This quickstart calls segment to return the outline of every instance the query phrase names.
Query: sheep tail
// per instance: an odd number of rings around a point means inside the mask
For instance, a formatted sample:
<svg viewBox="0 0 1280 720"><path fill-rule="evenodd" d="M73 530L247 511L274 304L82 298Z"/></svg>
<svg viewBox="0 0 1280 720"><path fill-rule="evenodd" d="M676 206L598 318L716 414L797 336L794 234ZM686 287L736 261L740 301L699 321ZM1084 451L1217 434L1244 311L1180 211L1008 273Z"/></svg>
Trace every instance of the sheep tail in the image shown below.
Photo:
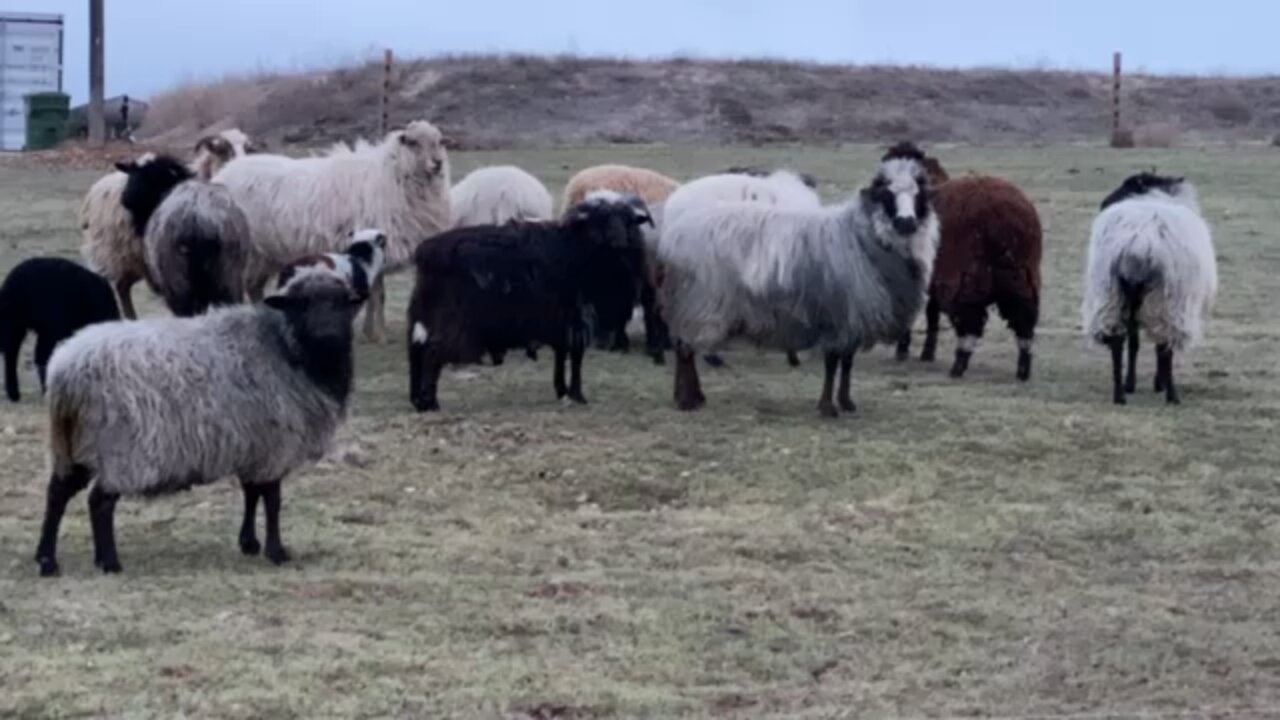
<svg viewBox="0 0 1280 720"><path fill-rule="evenodd" d="M77 426L74 403L69 402L60 388L51 384L48 395L49 427L49 436L50 470L54 476L64 477L73 471L75 464L74 452Z"/></svg>
<svg viewBox="0 0 1280 720"><path fill-rule="evenodd" d="M197 307L191 308L194 314L201 312L209 306L220 302L224 293L219 269L223 247L220 237L216 234L196 233L187 238L187 275L193 301Z"/></svg>

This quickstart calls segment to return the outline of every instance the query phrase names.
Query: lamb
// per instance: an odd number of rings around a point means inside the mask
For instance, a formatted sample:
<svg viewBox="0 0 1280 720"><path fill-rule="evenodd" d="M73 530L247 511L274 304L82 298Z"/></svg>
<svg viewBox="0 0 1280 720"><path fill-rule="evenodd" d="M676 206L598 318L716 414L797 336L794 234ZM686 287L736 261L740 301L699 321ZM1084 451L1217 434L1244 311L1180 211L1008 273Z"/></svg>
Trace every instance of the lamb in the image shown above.
<svg viewBox="0 0 1280 720"><path fill-rule="evenodd" d="M385 273L394 273L408 267L418 243L450 226L450 174L448 157L440 130L423 119L391 132L378 144L358 142L352 147L338 146L323 156L297 159L275 155L248 156L229 163L213 179L226 185L249 218L256 250L266 259L261 273L246 280L251 293L265 286L271 277L295 260L313 254L341 251L348 233L359 227L377 227L387 234ZM371 288L364 329L367 338L380 342L386 334L384 277L378 277Z"/></svg>
<svg viewBox="0 0 1280 720"><path fill-rule="evenodd" d="M120 319L120 313L110 286L102 277L69 260L53 257L37 257L20 262L8 275L0 287L0 351L4 355L6 396L14 403L21 400L18 378L19 351L29 330L37 336L34 360L42 392L46 384L46 368L54 348L78 330L92 324Z"/></svg>
<svg viewBox="0 0 1280 720"><path fill-rule="evenodd" d="M1093 221L1084 275L1083 326L1088 336L1112 349L1113 403L1123 405L1136 388L1136 363L1139 347L1139 328L1144 327L1156 346L1155 392L1164 392L1167 404L1181 403L1173 378L1173 358L1201 341L1205 316L1212 310L1218 283L1215 254L1209 226L1201 216L1194 187L1184 179L1146 172L1132 175L1102 201L1100 213ZM1128 343L1128 373L1122 383L1122 357L1127 335Z"/></svg>
<svg viewBox="0 0 1280 720"><path fill-rule="evenodd" d="M968 176L943 182L934 189L933 202L941 222L941 235L926 310L926 336L920 359L927 362L935 360L940 314L947 314L957 334L958 343L950 376L958 379L966 372L973 352L984 332L989 306L994 304L1017 338L1018 354L1016 377L1020 382L1030 379L1034 333L1038 321L1042 248L1042 227L1034 205L1018 187L1002 179L988 176ZM897 354L899 361L908 357L911 335L909 327L898 343ZM946 177L946 172L935 159L933 176Z"/></svg>
<svg viewBox="0 0 1280 720"><path fill-rule="evenodd" d="M653 222L648 213L629 204L592 198L576 206L559 221L480 226L449 230L420 245L415 253L417 273L409 308L407 325L411 403L420 412L438 410L437 384L445 363L474 363L492 349L524 348L535 342L549 345L555 352L554 387L558 398L586 404L582 388L581 367L587 340L586 316L596 307L624 303L634 306L634 278L642 260L643 240L639 225ZM565 357L570 361L571 380L565 385Z"/></svg>
<svg viewBox="0 0 1280 720"><path fill-rule="evenodd" d="M663 203L679 186L678 182L652 170L620 165L601 165L584 169L573 176L566 185L562 207L565 213L586 199L588 194L598 191L609 191L637 196L645 204L655 223L646 233L651 245L662 222ZM658 272L647 257L641 278L640 299L644 320L647 352L657 365L664 362L664 350L671 346L666 326L657 308L654 280ZM612 349L624 352L630 348L624 325L620 328L597 328L599 340L612 339Z"/></svg>
<svg viewBox="0 0 1280 720"><path fill-rule="evenodd" d="M384 262L387 237L380 229L365 228L352 232L346 249L341 253L330 253L310 256L294 261L277 276L277 289L283 289L298 276L309 273L327 273L336 275L349 285L362 304L368 299L371 287L381 274Z"/></svg>
<svg viewBox="0 0 1280 720"><path fill-rule="evenodd" d="M500 225L512 220L527 221L545 221L554 218L553 199L549 191L537 178L518 167L507 165L480 168L468 174L449 191L452 214L452 227L493 224Z"/></svg>
<svg viewBox="0 0 1280 720"><path fill-rule="evenodd" d="M50 362L48 391L50 475L45 516L35 557L42 577L59 574L56 546L60 522L70 499L96 479L88 500L97 566L105 573L121 572L114 536L113 510L120 496L167 494L236 474L243 490L244 510L238 545L245 555L257 555L262 549L255 531L257 504L262 500L266 516L265 556L276 565L290 560L279 531L282 480L297 469L322 457L346 414L353 376L353 321L358 300L342 280L329 274L304 274L261 304L218 309L194 318L152 318L134 322L99 324L81 331L56 349Z"/></svg>
<svg viewBox="0 0 1280 720"><path fill-rule="evenodd" d="M211 306L235 303L244 299L244 276L261 263L252 250L248 220L224 186L193 177L190 171L174 158L162 155L143 162L117 163L117 169L129 177L120 202L129 211L136 233L143 237L147 281L176 316L199 315Z"/></svg>
<svg viewBox="0 0 1280 720"><path fill-rule="evenodd" d="M767 177L779 171L772 170L756 166L732 166L722 171L721 174L731 174L746 175L758 177ZM805 186L811 189L817 189L817 181L815 177L808 173L799 173L798 176Z"/></svg>
<svg viewBox="0 0 1280 720"><path fill-rule="evenodd" d="M656 251L665 273L659 291L676 347L675 399L678 409L691 411L705 404L694 360L695 351L709 352L736 336L788 351L818 346L825 354L825 379L818 407L821 414L832 418L840 414L831 398L837 367L841 374L838 401L841 410L855 412L849 385L854 353L877 343L896 340L923 304L938 240L939 222L929 203L923 153L907 142L889 149L870 185L845 204L814 209L763 206L757 203L723 203L694 208L663 228Z"/></svg>
<svg viewBox="0 0 1280 720"><path fill-rule="evenodd" d="M136 320L137 314L131 298L132 286L146 277L145 254L141 236L135 233L129 215L120 202L128 176L117 170L99 179L86 194L79 213L84 240L81 252L91 269L105 277L112 285L118 297L124 317ZM187 167L199 178L208 179L234 157L256 152L260 147L241 131L233 128L216 135L201 138L195 146L194 157ZM143 164L155 156L149 152L134 161Z"/></svg>

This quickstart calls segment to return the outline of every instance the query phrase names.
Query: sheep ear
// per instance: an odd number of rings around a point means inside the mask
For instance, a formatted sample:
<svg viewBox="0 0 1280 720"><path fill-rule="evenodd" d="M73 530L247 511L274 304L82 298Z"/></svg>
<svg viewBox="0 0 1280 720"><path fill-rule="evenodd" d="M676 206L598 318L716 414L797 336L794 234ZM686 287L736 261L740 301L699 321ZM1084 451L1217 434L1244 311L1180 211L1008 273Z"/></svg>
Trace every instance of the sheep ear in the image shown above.
<svg viewBox="0 0 1280 720"><path fill-rule="evenodd" d="M133 161L127 163L119 162L114 163L115 168L119 171L127 174L133 172L137 167Z"/></svg>

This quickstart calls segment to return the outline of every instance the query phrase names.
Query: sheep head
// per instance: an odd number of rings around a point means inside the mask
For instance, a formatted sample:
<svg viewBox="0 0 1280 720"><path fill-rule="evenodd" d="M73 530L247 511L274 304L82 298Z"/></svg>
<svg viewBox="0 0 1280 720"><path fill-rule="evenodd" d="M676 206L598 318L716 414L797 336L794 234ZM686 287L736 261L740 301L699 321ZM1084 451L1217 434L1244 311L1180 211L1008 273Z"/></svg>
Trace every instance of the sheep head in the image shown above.
<svg viewBox="0 0 1280 720"><path fill-rule="evenodd" d="M864 200L870 208L877 226L891 227L896 234L906 237L913 236L932 215L932 210L929 200L929 182L924 153L912 143L904 142L894 146L883 157L878 171L869 187L862 191Z"/></svg>
<svg viewBox="0 0 1280 720"><path fill-rule="evenodd" d="M121 198L121 205L129 212L135 233L139 237L144 236L147 223L156 209L174 187L192 178L194 174L188 167L173 157L165 155L148 155L128 163L119 162L115 164L116 169L128 176Z"/></svg>
<svg viewBox="0 0 1280 720"><path fill-rule="evenodd" d="M1144 171L1127 177L1117 189L1104 198L1100 206L1100 210L1104 210L1117 203L1130 199L1144 196L1154 193L1161 193L1173 199L1179 199L1185 195L1190 195L1184 177L1163 176L1157 174L1153 171L1149 172Z"/></svg>
<svg viewBox="0 0 1280 720"><path fill-rule="evenodd" d="M643 200L634 194L609 191L596 191L566 213L564 223L576 236L598 247L618 249L629 251L642 249L644 242L640 227L646 224L653 225L653 220Z"/></svg>
<svg viewBox="0 0 1280 720"><path fill-rule="evenodd" d="M430 180L442 179L447 181L449 168L447 152L441 132L432 124L424 120L418 120L411 123L401 130L393 131L387 142L394 142L399 151L397 155L399 165L407 174L424 175Z"/></svg>

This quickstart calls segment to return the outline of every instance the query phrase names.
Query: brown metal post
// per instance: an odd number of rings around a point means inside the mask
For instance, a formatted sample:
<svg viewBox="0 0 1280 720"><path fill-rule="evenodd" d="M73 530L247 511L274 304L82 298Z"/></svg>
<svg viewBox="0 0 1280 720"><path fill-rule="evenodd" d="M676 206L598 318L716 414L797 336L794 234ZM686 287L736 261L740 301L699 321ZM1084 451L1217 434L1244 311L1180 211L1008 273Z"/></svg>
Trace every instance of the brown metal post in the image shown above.
<svg viewBox="0 0 1280 720"><path fill-rule="evenodd" d="M392 50L386 49L384 56L384 80L382 94L381 113L379 130L381 135L385 135L388 131L390 126L389 120L391 96L393 55Z"/></svg>
<svg viewBox="0 0 1280 720"><path fill-rule="evenodd" d="M90 50L90 97L88 117L90 143L96 145L105 144L104 92L104 0L89 0Z"/></svg>
<svg viewBox="0 0 1280 720"><path fill-rule="evenodd" d="M1119 136L1121 129L1121 77L1122 57L1120 52L1113 53L1113 104L1112 137L1114 144Z"/></svg>

